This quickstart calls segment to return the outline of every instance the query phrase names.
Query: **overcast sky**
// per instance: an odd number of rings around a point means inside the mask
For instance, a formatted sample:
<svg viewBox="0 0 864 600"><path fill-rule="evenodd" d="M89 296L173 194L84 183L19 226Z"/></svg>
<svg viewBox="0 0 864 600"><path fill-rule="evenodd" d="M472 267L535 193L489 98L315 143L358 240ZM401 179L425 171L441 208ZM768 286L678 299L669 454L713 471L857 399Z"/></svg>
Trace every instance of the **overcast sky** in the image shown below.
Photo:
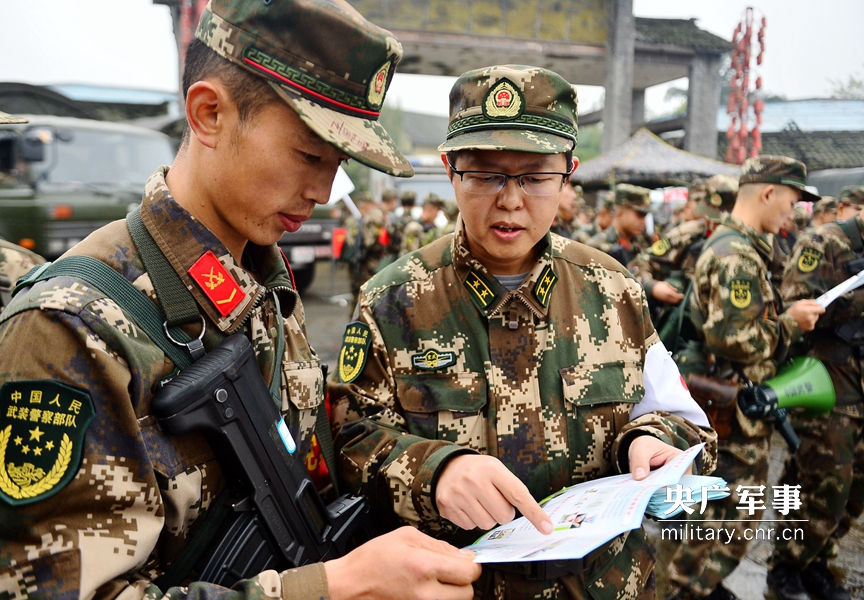
<svg viewBox="0 0 864 600"><path fill-rule="evenodd" d="M0 66L0 81L14 81L38 84L78 83L168 91L177 90L177 54L168 7L152 4L152 0L5 0L0 21L0 54L6 62ZM860 40L864 33L864 0L634 0L634 14L647 17L697 18L699 26L728 40L748 5L754 5L756 17L767 16L766 59L761 72L766 90L795 99L829 96L831 88L830 80L847 80L850 74L864 77L864 50ZM398 75L387 98L404 109L447 115L447 97L453 78ZM648 89L647 108L654 113L662 111L666 85ZM589 107L597 102L601 89L580 87L580 106ZM686 79L672 84L686 87Z"/></svg>

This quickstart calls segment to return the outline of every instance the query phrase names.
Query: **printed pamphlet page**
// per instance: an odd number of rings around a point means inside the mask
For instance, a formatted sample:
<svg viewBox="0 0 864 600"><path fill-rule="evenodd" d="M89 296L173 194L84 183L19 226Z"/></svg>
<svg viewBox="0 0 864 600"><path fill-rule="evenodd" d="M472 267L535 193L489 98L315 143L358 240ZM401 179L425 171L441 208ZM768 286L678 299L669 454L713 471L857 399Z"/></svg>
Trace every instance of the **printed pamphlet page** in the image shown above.
<svg viewBox="0 0 864 600"><path fill-rule="evenodd" d="M540 532L523 516L488 532L467 548L475 553L475 563L523 562L578 559L624 532L640 527L647 507L655 493L662 489L663 499L667 498L666 486L676 486L704 445L699 444L678 455L665 465L653 471L643 481L635 481L630 473L603 478L563 489L540 502L554 524L554 531L547 536ZM721 478L696 478L713 492L726 485ZM707 493L708 500L729 494ZM675 514L671 509L666 516Z"/></svg>

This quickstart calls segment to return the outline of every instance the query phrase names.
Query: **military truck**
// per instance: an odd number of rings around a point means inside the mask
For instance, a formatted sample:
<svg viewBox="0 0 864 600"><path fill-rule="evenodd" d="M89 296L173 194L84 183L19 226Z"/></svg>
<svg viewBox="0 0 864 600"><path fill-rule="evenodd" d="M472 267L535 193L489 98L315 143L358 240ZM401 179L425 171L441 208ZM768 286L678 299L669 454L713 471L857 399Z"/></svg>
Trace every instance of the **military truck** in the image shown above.
<svg viewBox="0 0 864 600"><path fill-rule="evenodd" d="M29 123L0 125L0 236L50 259L58 257L96 229L114 220L121 219L140 202L144 184L157 166L172 163L174 153L170 138L162 133L126 124L46 115L23 115Z"/></svg>

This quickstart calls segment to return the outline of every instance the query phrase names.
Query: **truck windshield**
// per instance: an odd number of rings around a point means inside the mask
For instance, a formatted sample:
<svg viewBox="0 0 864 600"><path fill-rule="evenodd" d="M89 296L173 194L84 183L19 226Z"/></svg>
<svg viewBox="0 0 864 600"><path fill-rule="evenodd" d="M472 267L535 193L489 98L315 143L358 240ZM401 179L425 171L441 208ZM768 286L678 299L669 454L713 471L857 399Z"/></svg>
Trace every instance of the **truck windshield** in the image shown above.
<svg viewBox="0 0 864 600"><path fill-rule="evenodd" d="M156 168L161 165L170 164L173 160L173 153L170 142L164 139L121 133L79 130L65 130L46 147L45 161L33 164L34 176L41 177L43 184L54 185L79 184L128 186L133 185L143 185Z"/></svg>

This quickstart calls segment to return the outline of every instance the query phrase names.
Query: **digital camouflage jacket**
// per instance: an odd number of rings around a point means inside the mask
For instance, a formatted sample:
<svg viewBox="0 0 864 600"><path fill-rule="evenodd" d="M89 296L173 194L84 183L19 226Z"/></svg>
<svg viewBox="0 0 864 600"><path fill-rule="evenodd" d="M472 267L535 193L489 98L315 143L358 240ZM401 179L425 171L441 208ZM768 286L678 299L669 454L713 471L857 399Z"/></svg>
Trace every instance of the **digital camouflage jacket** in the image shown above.
<svg viewBox="0 0 864 600"><path fill-rule="evenodd" d="M37 264L41 264L46 261L40 256L21 247L0 238L0 313L11 298L11 292L17 280Z"/></svg>
<svg viewBox="0 0 864 600"><path fill-rule="evenodd" d="M0 504L0 588L15 597L86 598L160 598L167 593L152 583L188 543L190 529L227 484L211 447L198 433L175 437L163 433L150 409L159 382L174 372L174 365L111 299L74 277L59 277L38 283L12 301L10 312L20 303L32 303L32 309L19 313L0 326ZM242 332L250 338L264 379L269 384L275 370L281 377L282 409L304 456L308 447L323 389L318 357L306 341L302 307L278 248L248 245L242 268L214 235L175 202L165 184L163 167L148 180L141 208L142 219L158 245L195 298L206 323L205 347L210 349L226 334ZM153 300L154 289L123 220L100 229L69 252L97 257L111 266ZM281 573L270 571L238 584L235 598L326 598L327 586L323 566L315 565ZM227 590L207 584L196 584L188 589L171 589L170 598L223 598ZM284 318L285 354L275 357L276 317L273 296L278 294Z"/></svg>
<svg viewBox="0 0 864 600"><path fill-rule="evenodd" d="M825 314L820 316L814 331L806 334L811 347L808 353L822 361L827 367L832 378L837 398L837 409L851 416L864 417L864 394L862 386L862 360L864 356L853 346L864 345L861 341L851 345L835 333L836 328L847 324L854 328L855 322L864 319L864 288L859 288L842 296L827 306ZM781 291L784 301L788 303L807 298L816 298L853 275L845 266L857 258L849 239L840 222L832 222L818 227L809 229L800 234L785 271ZM859 215L850 220L856 232L864 232L864 222ZM858 328L864 328L863 321Z"/></svg>
<svg viewBox="0 0 864 600"><path fill-rule="evenodd" d="M331 388L334 426L342 429L338 438L340 474L352 490L367 495L382 517L410 524L460 545L475 540L479 532L463 532L438 515L434 499L436 474L450 457L472 451L496 456L523 481L538 500L564 487L627 470L617 450L635 434L650 434L683 449L713 436L678 416L663 412L651 412L630 421L631 410L645 395L642 369L648 347L657 341L641 288L625 269L602 253L550 233L540 242L542 253L520 288L510 292L469 253L462 229L400 259L363 286L357 320L347 327L337 373L341 382ZM475 587L482 598L576 598L584 594L596 598L633 598L647 585L654 565L640 529L622 537L583 576L569 576L555 582L532 582L515 575L486 571Z"/></svg>
<svg viewBox="0 0 864 600"><path fill-rule="evenodd" d="M736 217L726 214L706 245L697 262L694 274L695 292L691 298L691 317L697 329L704 333L706 352L715 356L718 374L723 374L733 364L739 366L749 380L757 384L775 375L777 364L784 360L791 344L800 338L801 333L795 320L782 311L782 303L772 287L767 266L773 255L772 246L754 229Z"/></svg>
<svg viewBox="0 0 864 600"><path fill-rule="evenodd" d="M675 226L649 248L642 251L627 267L643 287L650 299L655 281L668 281L673 285L683 293L695 267L696 257L690 251L693 245L706 238L707 226L702 219L695 219Z"/></svg>

